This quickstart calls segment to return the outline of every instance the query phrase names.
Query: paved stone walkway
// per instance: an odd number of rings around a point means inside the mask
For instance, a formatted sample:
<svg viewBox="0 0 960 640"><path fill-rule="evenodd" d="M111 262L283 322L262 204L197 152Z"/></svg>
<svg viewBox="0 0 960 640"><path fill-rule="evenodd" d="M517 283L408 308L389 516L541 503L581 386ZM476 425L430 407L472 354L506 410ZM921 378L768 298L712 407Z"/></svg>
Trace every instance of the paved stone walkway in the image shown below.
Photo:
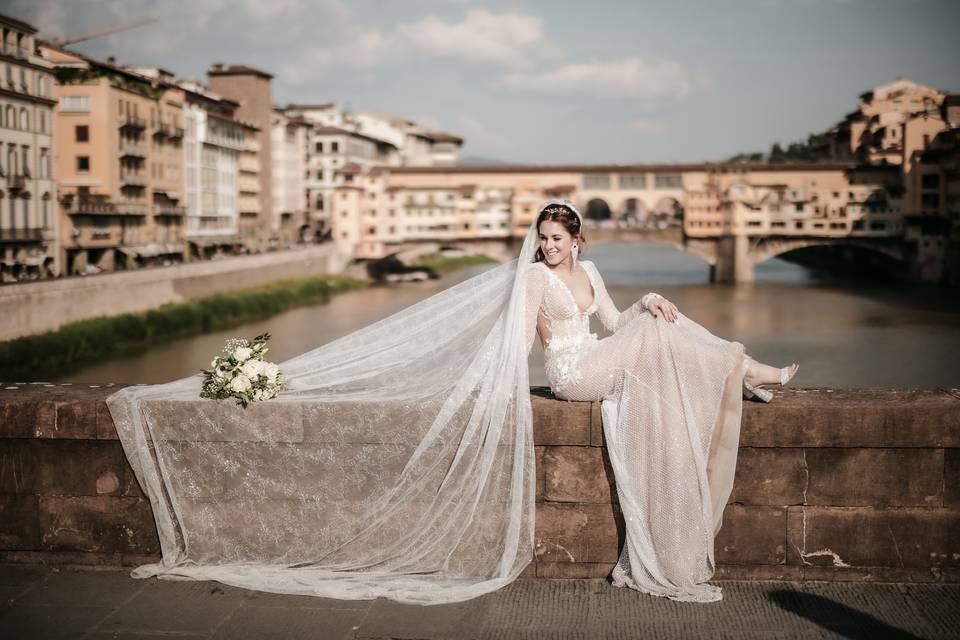
<svg viewBox="0 0 960 640"><path fill-rule="evenodd" d="M387 600L346 601L255 592L215 583L131 579L125 569L100 569L0 564L0 639L208 638L229 639L295 638L328 639L413 639L474 638L483 639L710 638L960 638L960 585L757 582L716 582L724 588L724 601L706 604L679 603L613 587L605 580L567 580L521 579L498 591L466 602L424 607L398 604Z"/></svg>

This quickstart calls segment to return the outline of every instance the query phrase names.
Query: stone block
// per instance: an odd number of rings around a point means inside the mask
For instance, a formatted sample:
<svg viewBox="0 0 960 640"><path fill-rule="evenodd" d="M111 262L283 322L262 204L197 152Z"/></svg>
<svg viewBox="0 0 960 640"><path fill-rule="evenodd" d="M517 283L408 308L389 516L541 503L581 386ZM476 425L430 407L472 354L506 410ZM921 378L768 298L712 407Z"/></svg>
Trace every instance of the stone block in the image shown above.
<svg viewBox="0 0 960 640"><path fill-rule="evenodd" d="M571 402L561 401L547 395L541 390L532 394L531 400L533 413L534 441L539 445L589 445L591 441L591 402Z"/></svg>
<svg viewBox="0 0 960 640"><path fill-rule="evenodd" d="M548 446L543 457L543 470L545 478L544 491L544 499L548 502L610 503L616 500L616 490L613 470L603 448L582 446Z"/></svg>
<svg viewBox="0 0 960 640"><path fill-rule="evenodd" d="M806 473L803 457L803 450L796 448L766 448L742 447L738 450L735 480L729 502L748 505L781 505L802 504L806 482Z"/></svg>
<svg viewBox="0 0 960 640"><path fill-rule="evenodd" d="M544 502L545 479L544 464L545 446L535 446L536 481L536 503ZM0 476L0 480L2 480L2 476Z"/></svg>
<svg viewBox="0 0 960 640"><path fill-rule="evenodd" d="M616 562L619 556L623 523L622 517L611 504L583 504L571 503L559 504L543 503L538 506L536 516L535 551L537 561L568 562Z"/></svg>
<svg viewBox="0 0 960 640"><path fill-rule="evenodd" d="M908 569L951 568L960 567L960 536L955 532L960 531L960 511L949 509L846 507L797 507L788 507L787 527L788 563L819 566L850 567L894 567Z"/></svg>
<svg viewBox="0 0 960 640"><path fill-rule="evenodd" d="M148 554L160 552L155 523L149 503L139 498L97 496L72 497L41 496L39 500L40 524L42 531L41 548L51 550L95 552L115 552Z"/></svg>
<svg viewBox="0 0 960 640"><path fill-rule="evenodd" d="M591 402L591 445L599 447L606 446L605 435L603 430L601 406L601 402Z"/></svg>
<svg viewBox="0 0 960 640"><path fill-rule="evenodd" d="M33 398L16 391L6 390L0 393L0 438L30 438L37 437L47 426L56 422L56 407L51 402L46 402L39 398Z"/></svg>
<svg viewBox="0 0 960 640"><path fill-rule="evenodd" d="M143 495L119 441L87 440L69 440L55 441L41 440L36 442L33 450L36 479L36 493L41 495L88 496L104 495L125 496L139 496Z"/></svg>
<svg viewBox="0 0 960 640"><path fill-rule="evenodd" d="M954 509L960 509L960 448L951 448L949 449L944 449L944 491L943 506Z"/></svg>
<svg viewBox="0 0 960 640"><path fill-rule="evenodd" d="M39 548L41 527L37 497L32 495L0 495L0 549L8 550L29 550Z"/></svg>
<svg viewBox="0 0 960 640"><path fill-rule="evenodd" d="M536 578L559 579L598 579L607 578L611 573L617 562L562 562L538 561Z"/></svg>
<svg viewBox="0 0 960 640"><path fill-rule="evenodd" d="M943 504L944 450L929 448L809 448L804 451L809 477L805 503L809 505L838 506L915 506L938 507Z"/></svg>
<svg viewBox="0 0 960 640"><path fill-rule="evenodd" d="M798 581L803 579L803 567L790 565L765 565L743 564L716 564L713 580L726 580L749 581L755 580L772 581Z"/></svg>
<svg viewBox="0 0 960 640"><path fill-rule="evenodd" d="M764 565L783 565L786 559L786 523L787 519L785 507L729 505L724 510L721 528L713 542L716 563Z"/></svg>
<svg viewBox="0 0 960 640"><path fill-rule="evenodd" d="M775 404L744 403L740 446L771 447L960 447L960 399L940 390L900 389L787 389L779 392Z"/></svg>
<svg viewBox="0 0 960 640"><path fill-rule="evenodd" d="M0 439L0 494L32 494L36 492L37 484L36 461L36 441L24 438L10 438L8 439Z"/></svg>

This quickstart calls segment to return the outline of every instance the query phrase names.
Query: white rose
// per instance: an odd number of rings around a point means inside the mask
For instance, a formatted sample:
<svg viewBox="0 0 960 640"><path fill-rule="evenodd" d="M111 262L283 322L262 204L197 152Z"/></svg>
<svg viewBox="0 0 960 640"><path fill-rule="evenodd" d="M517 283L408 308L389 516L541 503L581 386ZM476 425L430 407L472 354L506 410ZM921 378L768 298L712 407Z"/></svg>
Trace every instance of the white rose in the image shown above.
<svg viewBox="0 0 960 640"><path fill-rule="evenodd" d="M240 393L248 391L251 387L251 381L247 376L240 374L233 379L229 385L231 390Z"/></svg>
<svg viewBox="0 0 960 640"><path fill-rule="evenodd" d="M266 376L269 382L274 383L279 373L279 368L277 364L271 363L266 363L262 371Z"/></svg>
<svg viewBox="0 0 960 640"><path fill-rule="evenodd" d="M215 358L211 361L211 367L217 367L218 365L218 360L219 359Z"/></svg>
<svg viewBox="0 0 960 640"><path fill-rule="evenodd" d="M260 360L246 360L240 368L241 372L251 380L256 378L261 373L263 364Z"/></svg>
<svg viewBox="0 0 960 640"><path fill-rule="evenodd" d="M257 389L254 393L254 399L258 401L262 401L263 400L265 395L263 390L262 390Z"/></svg>
<svg viewBox="0 0 960 640"><path fill-rule="evenodd" d="M248 347L238 347L233 353L234 358L236 358L239 362L243 362L250 358L252 354L252 350Z"/></svg>

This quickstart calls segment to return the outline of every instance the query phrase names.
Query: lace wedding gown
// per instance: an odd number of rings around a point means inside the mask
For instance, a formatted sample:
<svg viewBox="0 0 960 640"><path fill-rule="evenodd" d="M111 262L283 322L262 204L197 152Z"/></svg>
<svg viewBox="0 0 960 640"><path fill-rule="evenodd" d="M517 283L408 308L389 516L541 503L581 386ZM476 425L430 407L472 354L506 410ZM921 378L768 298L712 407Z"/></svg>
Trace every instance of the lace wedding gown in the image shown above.
<svg viewBox="0 0 960 640"><path fill-rule="evenodd" d="M538 323L545 346L545 371L554 395L561 399L577 401L602 401L602 422L626 530L626 541L612 576L614 584L677 600L707 602L722 599L720 587L703 583L714 574L714 536L721 526L722 512L732 488L738 443L742 402L741 387L746 365L743 344L720 339L681 313L676 324L651 315L640 300L622 313L615 307L593 262L580 260L593 288L594 299L587 309L580 309L568 286L543 262L534 263L527 273L525 320L527 346L532 346ZM600 340L590 329L590 316L595 313L611 335Z"/></svg>

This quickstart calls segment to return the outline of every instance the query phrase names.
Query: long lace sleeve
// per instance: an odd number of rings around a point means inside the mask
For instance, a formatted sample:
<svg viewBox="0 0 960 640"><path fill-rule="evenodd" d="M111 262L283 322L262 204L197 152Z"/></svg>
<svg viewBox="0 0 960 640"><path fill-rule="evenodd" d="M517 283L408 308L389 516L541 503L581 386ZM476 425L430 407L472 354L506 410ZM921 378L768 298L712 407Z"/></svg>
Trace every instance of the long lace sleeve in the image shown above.
<svg viewBox="0 0 960 640"><path fill-rule="evenodd" d="M591 270L597 301L597 314L601 322L608 331L615 332L627 324L630 320L647 310L647 302L653 297L663 297L654 292L650 292L622 312L618 310L607 291L601 275L592 262L583 261L584 266Z"/></svg>
<svg viewBox="0 0 960 640"><path fill-rule="evenodd" d="M527 354L531 352L536 332L538 314L541 307L544 295L544 275L543 270L535 266L531 266L527 270L526 296L525 301L524 315L525 337L527 348Z"/></svg>

